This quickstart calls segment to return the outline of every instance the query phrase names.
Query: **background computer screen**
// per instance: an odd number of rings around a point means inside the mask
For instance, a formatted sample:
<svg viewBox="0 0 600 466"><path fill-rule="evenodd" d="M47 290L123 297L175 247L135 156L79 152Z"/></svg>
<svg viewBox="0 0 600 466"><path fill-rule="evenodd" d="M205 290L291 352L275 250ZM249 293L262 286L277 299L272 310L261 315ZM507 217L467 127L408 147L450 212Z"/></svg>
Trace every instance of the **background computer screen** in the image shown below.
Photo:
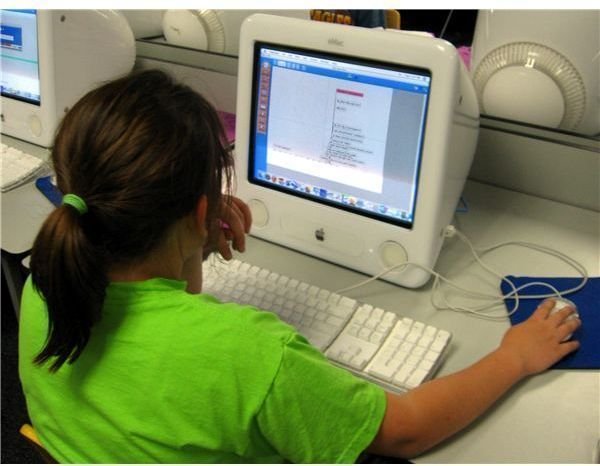
<svg viewBox="0 0 600 466"><path fill-rule="evenodd" d="M2 70L1 87L2 96L12 98L37 105L41 103L37 26L37 10L2 10L0 14L1 58L0 66Z"/></svg>
<svg viewBox="0 0 600 466"><path fill-rule="evenodd" d="M428 70L261 42L255 45L251 133L248 174L251 183L309 199L407 228L414 225L418 181L432 74Z"/></svg>

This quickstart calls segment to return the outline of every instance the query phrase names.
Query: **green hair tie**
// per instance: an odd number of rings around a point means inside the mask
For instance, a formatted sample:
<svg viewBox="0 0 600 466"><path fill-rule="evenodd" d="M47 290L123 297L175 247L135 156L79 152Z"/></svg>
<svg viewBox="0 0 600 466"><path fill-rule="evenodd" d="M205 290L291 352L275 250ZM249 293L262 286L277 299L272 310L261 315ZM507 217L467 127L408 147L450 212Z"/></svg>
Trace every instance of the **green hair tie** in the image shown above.
<svg viewBox="0 0 600 466"><path fill-rule="evenodd" d="M67 194L63 196L62 203L64 205L69 205L76 209L80 215L85 214L88 210L87 206L84 200L80 197L74 194Z"/></svg>

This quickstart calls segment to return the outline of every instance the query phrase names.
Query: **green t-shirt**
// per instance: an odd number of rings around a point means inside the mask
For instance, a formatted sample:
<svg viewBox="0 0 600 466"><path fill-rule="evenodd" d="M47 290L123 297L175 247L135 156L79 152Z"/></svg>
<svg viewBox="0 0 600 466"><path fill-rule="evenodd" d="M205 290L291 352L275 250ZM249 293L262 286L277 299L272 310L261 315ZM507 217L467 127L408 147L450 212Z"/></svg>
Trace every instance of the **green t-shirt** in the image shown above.
<svg viewBox="0 0 600 466"><path fill-rule="evenodd" d="M73 365L65 364L55 375L31 362L42 347L47 333L47 314L44 302L28 279L22 298L20 333L20 374L31 420L42 442L52 456L60 462L144 463L153 462L182 463L293 462L352 463L374 438L382 421L386 404L383 390L331 364L298 333L271 313L230 303L222 304L211 296L187 294L184 281L153 279L142 282L112 283L108 287L101 321L94 327L89 343L78 360Z"/></svg>

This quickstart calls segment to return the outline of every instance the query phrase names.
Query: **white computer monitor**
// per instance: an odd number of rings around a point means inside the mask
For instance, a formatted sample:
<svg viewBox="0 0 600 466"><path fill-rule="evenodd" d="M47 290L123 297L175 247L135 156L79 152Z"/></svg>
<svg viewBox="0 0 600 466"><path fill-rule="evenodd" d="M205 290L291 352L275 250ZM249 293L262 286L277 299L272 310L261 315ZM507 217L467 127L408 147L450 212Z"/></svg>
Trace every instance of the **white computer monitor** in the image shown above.
<svg viewBox="0 0 600 466"><path fill-rule="evenodd" d="M1 43L1 99L2 109L1 130L3 134L45 147L51 145L58 123L66 111L87 91L105 81L130 71L135 61L135 44L133 34L123 14L110 10L0 10Z"/></svg>
<svg viewBox="0 0 600 466"><path fill-rule="evenodd" d="M2 133L29 141L39 141L40 145L48 146L52 137L55 126L52 122L56 117L55 99L47 97L52 95L52 84L54 75L52 50L51 15L41 14L36 10L2 10L0 21L1 34L2 100Z"/></svg>
<svg viewBox="0 0 600 466"><path fill-rule="evenodd" d="M167 42L174 45L237 56L239 42L240 26L244 19L258 11L256 10L216 9L187 10L180 9L165 11L162 21L162 31ZM311 18L308 10L277 9L279 10L260 10L260 12L273 15L307 19Z"/></svg>
<svg viewBox="0 0 600 466"><path fill-rule="evenodd" d="M453 45L433 38L349 26L260 15L246 19L241 32L237 97L236 150L239 195L248 202L255 220L250 234L368 274L375 274L404 260L433 268L439 254L446 226L450 224L472 161L479 129L479 113L474 89ZM384 279L406 287L419 287L428 281L430 274L416 266L389 272Z"/></svg>

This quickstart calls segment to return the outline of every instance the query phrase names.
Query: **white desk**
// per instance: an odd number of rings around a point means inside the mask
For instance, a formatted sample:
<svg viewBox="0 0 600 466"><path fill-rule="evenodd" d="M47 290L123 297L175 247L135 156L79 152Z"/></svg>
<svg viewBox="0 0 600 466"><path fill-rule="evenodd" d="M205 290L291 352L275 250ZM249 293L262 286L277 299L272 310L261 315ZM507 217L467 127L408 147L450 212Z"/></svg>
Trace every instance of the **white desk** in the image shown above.
<svg viewBox="0 0 600 466"><path fill-rule="evenodd" d="M591 463L593 453L600 436L600 375L598 371L550 371L529 379L519 385L482 418L469 428L415 461L433 463ZM589 211L469 181L464 192L470 209L469 213L457 215L456 224L478 247L511 240L520 240L543 244L560 250L585 265L592 276L600 274L600 213ZM454 336L449 356L438 374L443 375L463 368L496 347L508 326L508 322L490 322L446 311L435 311L429 303L429 286L415 291L377 281L347 294L356 298L451 331ZM249 237L247 251L241 259L331 290L339 289L364 279L364 275ZM31 184L2 195L2 248L11 252L22 252L28 250L43 219L53 207ZM503 249L487 256L488 262L501 273L520 275L538 275L575 276L574 272L560 261L527 250ZM469 288L489 291L498 289L498 283L472 263L465 246L455 237L446 243L435 269Z"/></svg>

